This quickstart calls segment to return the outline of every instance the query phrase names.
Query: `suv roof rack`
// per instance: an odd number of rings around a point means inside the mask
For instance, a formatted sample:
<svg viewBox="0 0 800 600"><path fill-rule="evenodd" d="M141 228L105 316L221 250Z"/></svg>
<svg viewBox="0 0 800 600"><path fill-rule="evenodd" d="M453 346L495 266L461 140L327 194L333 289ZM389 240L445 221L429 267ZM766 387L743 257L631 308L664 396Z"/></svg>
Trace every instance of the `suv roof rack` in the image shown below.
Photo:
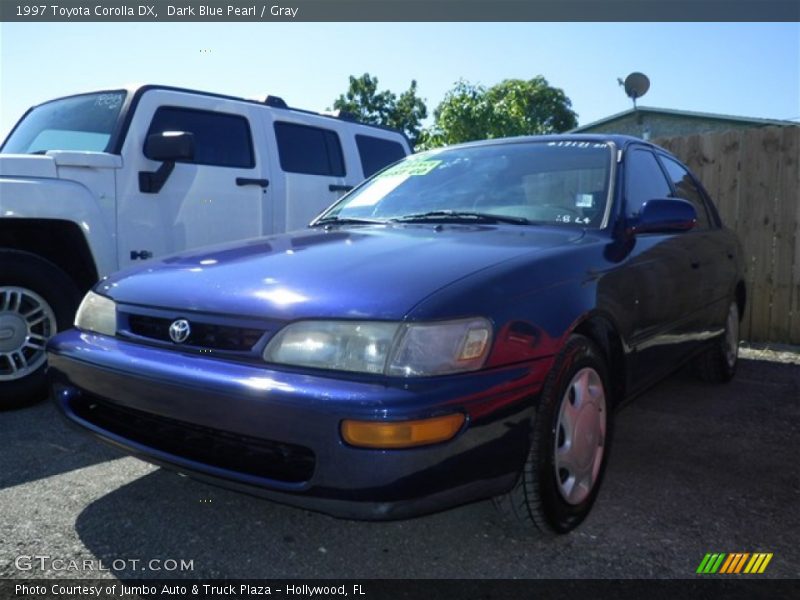
<svg viewBox="0 0 800 600"><path fill-rule="evenodd" d="M317 113L324 116L357 123L364 124L359 118L358 115L352 112L339 109L333 110L328 110Z"/></svg>
<svg viewBox="0 0 800 600"><path fill-rule="evenodd" d="M272 95L268 95L264 98L263 102L265 105L276 108L288 109L289 107L285 101L280 97Z"/></svg>
<svg viewBox="0 0 800 600"><path fill-rule="evenodd" d="M352 112L339 110L336 115L336 117L343 120L357 122L361 122L356 114Z"/></svg>

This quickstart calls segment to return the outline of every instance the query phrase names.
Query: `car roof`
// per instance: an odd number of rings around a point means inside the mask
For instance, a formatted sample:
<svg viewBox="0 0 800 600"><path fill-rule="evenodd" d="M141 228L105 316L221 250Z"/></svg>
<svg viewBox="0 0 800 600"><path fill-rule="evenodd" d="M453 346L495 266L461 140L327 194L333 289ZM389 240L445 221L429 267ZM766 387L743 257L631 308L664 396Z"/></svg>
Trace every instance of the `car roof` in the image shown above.
<svg viewBox="0 0 800 600"><path fill-rule="evenodd" d="M562 141L605 143L612 143L619 148L623 149L630 144L639 144L663 150L663 148L639 138L630 135L614 134L563 133L565 134L553 134L496 138L470 142L449 146L447 148L459 148L531 142Z"/></svg>
<svg viewBox="0 0 800 600"><path fill-rule="evenodd" d="M25 112L18 122L32 110L46 104L60 100L97 93L122 91L127 92L131 106L135 106L142 94L152 90L162 90L229 100L272 109L286 111L287 114L292 113L304 114L346 123L399 135L407 142L409 148L413 153L413 145L404 131L388 126L360 121L354 116L347 113L334 114L304 109L288 105L281 98L273 96L271 98L278 100L280 104L269 104L267 100L270 96L265 96L264 99L249 98L188 88L158 84L128 84L123 86L97 89L56 97L32 106Z"/></svg>

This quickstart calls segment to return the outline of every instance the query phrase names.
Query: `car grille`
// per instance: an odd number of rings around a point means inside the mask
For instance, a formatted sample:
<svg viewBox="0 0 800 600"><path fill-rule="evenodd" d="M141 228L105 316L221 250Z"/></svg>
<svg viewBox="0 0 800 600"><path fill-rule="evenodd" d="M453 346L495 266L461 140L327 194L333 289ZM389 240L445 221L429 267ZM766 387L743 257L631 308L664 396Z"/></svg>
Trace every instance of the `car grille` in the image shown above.
<svg viewBox="0 0 800 600"><path fill-rule="evenodd" d="M195 346L220 350L239 351L250 351L265 332L259 329L211 324L195 322L190 320L191 332L184 345ZM169 334L169 329L174 319L128 314L128 330L135 335L155 340L172 343Z"/></svg>
<svg viewBox="0 0 800 600"><path fill-rule="evenodd" d="M310 479L315 467L315 456L311 449L302 446L250 437L187 423L128 408L110 404L96 397L84 395L70 402L71 409L78 417L95 425L106 431L142 445L185 459L243 474L292 483L304 482Z"/></svg>

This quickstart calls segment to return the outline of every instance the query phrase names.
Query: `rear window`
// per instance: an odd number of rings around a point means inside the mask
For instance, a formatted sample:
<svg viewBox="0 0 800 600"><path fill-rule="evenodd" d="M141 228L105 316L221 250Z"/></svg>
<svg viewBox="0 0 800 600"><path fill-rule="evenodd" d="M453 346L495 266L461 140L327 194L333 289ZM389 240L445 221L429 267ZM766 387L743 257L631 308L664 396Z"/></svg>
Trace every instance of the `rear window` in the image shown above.
<svg viewBox="0 0 800 600"><path fill-rule="evenodd" d="M251 168L255 165L251 134L248 121L245 117L233 114L175 107L159 107L155 113L147 136L168 131L178 131L192 133L194 137L195 156L193 161L180 161L206 165L230 167Z"/></svg>
<svg viewBox="0 0 800 600"><path fill-rule="evenodd" d="M336 132L331 130L285 122L275 122L275 130L281 167L285 172L341 177L345 175L344 161L339 138Z"/></svg>
<svg viewBox="0 0 800 600"><path fill-rule="evenodd" d="M387 166L401 159L406 156L405 148L399 143L380 138L363 135L356 135L356 141L360 158L362 165L364 176L368 177Z"/></svg>

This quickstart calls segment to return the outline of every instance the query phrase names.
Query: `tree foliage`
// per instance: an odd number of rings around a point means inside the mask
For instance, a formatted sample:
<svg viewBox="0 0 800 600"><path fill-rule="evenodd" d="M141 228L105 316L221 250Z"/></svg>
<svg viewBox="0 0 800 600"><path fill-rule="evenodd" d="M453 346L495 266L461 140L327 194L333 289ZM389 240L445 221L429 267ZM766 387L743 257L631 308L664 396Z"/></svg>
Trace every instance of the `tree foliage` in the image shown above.
<svg viewBox="0 0 800 600"><path fill-rule="evenodd" d="M434 111L434 125L425 135L421 145L432 147L481 139L523 135L555 133L566 131L577 126L577 115L571 108L571 101L561 89L550 86L544 77L538 76L530 80L508 79L488 88L461 80L457 82Z"/></svg>
<svg viewBox="0 0 800 600"><path fill-rule="evenodd" d="M361 122L386 126L403 131L415 146L418 141L422 130L422 122L427 116L427 108L423 100L417 96L417 83L413 79L409 88L399 96L388 90L378 91L378 78L365 73L359 77L350 76L348 90L334 101L333 108L351 113Z"/></svg>

